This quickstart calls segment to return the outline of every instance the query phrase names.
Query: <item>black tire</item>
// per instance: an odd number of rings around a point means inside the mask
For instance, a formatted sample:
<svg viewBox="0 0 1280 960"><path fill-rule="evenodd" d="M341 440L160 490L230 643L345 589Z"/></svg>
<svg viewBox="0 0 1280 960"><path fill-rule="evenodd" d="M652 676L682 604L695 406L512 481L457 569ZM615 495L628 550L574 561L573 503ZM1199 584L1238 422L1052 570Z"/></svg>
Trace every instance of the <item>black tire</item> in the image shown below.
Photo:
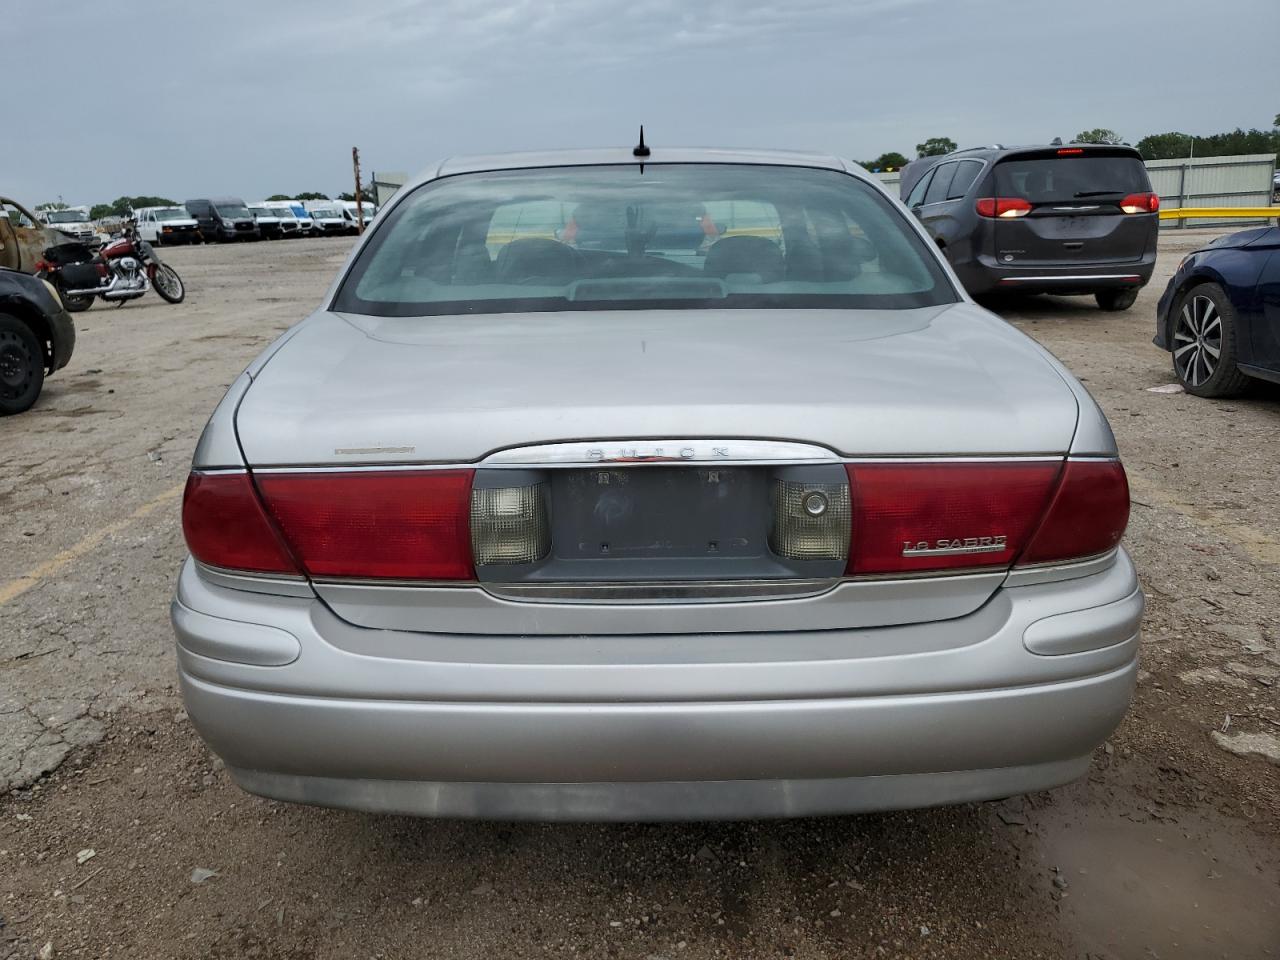
<svg viewBox="0 0 1280 960"><path fill-rule="evenodd" d="M86 311L93 305L95 297L91 294L86 295L70 296L64 293L60 290L59 295L66 310L70 313L78 313Z"/></svg>
<svg viewBox="0 0 1280 960"><path fill-rule="evenodd" d="M1137 289L1112 289L1095 292L1095 299L1099 308L1104 311L1115 312L1127 310L1135 303L1138 293Z"/></svg>
<svg viewBox="0 0 1280 960"><path fill-rule="evenodd" d="M161 264L156 270L156 278L152 285L161 298L172 304L181 303L185 298L185 285L175 270L166 264ZM166 279L162 280L162 274ZM166 282L168 287L166 291Z"/></svg>
<svg viewBox="0 0 1280 960"><path fill-rule="evenodd" d="M11 315L0 313L0 417L24 412L34 404L42 389L45 373L43 351L39 340L29 326Z"/></svg>
<svg viewBox="0 0 1280 960"><path fill-rule="evenodd" d="M1173 310L1169 335L1175 375L1188 393L1203 397L1228 397L1240 394L1249 384L1250 378L1239 371L1237 341L1239 334L1238 317L1231 302L1221 287L1213 283L1202 283L1187 290L1180 296Z"/></svg>

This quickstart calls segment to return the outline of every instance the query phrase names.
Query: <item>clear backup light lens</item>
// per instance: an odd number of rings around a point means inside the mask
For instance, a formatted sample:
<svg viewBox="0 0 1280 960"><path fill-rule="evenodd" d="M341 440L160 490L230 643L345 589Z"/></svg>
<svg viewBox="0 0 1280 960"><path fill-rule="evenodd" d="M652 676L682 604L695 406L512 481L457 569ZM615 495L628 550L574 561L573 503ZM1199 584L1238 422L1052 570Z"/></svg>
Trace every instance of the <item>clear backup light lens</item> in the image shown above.
<svg viewBox="0 0 1280 960"><path fill-rule="evenodd" d="M845 560L848 555L851 526L850 494L848 484L808 483L775 479L773 493L774 509L769 541L770 548L776 555L796 560Z"/></svg>
<svg viewBox="0 0 1280 960"><path fill-rule="evenodd" d="M470 518L473 558L477 566L496 564L528 564L543 558L550 550L550 536L543 483L516 487L477 488L472 491Z"/></svg>

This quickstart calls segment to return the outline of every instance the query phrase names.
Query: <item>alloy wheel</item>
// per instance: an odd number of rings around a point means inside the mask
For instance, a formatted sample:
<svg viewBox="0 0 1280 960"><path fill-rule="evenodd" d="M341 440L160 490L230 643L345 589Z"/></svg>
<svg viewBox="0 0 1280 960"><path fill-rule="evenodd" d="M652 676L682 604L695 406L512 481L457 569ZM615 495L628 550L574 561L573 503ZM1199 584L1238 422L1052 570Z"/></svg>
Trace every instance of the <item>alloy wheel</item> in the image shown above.
<svg viewBox="0 0 1280 960"><path fill-rule="evenodd" d="M1209 380L1217 369L1222 347L1222 319L1213 300L1209 296L1197 295L1183 303L1175 328L1173 357L1175 368L1180 378L1190 386L1197 387Z"/></svg>

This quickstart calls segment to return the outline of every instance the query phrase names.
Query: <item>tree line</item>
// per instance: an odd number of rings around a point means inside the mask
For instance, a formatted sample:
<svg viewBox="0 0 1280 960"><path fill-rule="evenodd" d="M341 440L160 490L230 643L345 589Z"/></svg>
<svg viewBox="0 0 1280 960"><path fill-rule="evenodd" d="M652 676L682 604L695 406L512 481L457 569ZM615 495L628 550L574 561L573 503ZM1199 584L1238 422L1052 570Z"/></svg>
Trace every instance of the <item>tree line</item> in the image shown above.
<svg viewBox="0 0 1280 960"><path fill-rule="evenodd" d="M1253 128L1248 130L1242 128L1204 136L1175 131L1146 135L1133 144L1145 160L1169 159L1272 153L1280 160L1280 114L1276 114L1271 131ZM1128 144L1122 135L1109 127L1080 131L1071 142L1095 144ZM957 149L957 143L948 137L932 137L915 146L915 158L947 154ZM870 170L892 172L906 165L910 161L903 153L890 151L862 164Z"/></svg>

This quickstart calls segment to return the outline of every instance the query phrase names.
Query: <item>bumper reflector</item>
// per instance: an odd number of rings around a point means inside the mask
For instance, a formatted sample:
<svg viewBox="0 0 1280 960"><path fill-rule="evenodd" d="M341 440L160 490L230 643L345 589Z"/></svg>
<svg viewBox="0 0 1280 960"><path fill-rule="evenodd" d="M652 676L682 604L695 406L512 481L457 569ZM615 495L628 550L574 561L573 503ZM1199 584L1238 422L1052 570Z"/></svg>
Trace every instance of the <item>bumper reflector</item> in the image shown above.
<svg viewBox="0 0 1280 960"><path fill-rule="evenodd" d="M770 549L777 555L796 560L845 560L848 555L851 526L850 494L848 484L810 483L775 479L773 493L773 520L769 538Z"/></svg>
<svg viewBox="0 0 1280 960"><path fill-rule="evenodd" d="M475 565L506 564L528 564L543 558L550 550L550 536L543 482L530 485L511 487L476 488L472 491L470 518L473 558Z"/></svg>

